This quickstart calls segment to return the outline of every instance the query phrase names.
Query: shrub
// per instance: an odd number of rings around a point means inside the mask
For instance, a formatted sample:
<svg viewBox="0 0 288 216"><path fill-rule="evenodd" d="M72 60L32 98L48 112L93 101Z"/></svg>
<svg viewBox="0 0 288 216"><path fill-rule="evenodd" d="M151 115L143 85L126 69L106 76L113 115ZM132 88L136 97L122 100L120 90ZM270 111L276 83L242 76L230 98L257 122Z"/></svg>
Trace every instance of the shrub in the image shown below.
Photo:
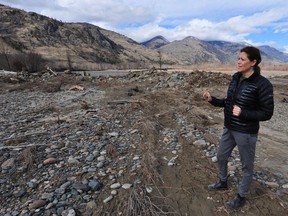
<svg viewBox="0 0 288 216"><path fill-rule="evenodd" d="M36 72L43 70L46 62L41 55L41 54L33 52L28 52L30 53L22 53L14 55L13 54L12 61L12 66L13 70L18 71L23 71L23 70L27 71L31 73Z"/></svg>

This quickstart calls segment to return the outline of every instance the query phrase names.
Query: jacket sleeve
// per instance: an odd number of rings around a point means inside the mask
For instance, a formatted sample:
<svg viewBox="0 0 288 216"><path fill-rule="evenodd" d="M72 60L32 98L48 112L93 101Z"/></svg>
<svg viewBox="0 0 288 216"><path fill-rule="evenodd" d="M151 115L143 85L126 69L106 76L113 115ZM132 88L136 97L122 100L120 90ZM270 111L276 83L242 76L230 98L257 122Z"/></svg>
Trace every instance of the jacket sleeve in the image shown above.
<svg viewBox="0 0 288 216"><path fill-rule="evenodd" d="M224 107L225 105L226 99L219 99L213 96L212 97L212 101L210 101L210 104L214 105L212 106L220 107Z"/></svg>
<svg viewBox="0 0 288 216"><path fill-rule="evenodd" d="M259 87L259 105L257 110L242 110L240 116L240 118L251 121L265 121L271 119L272 116L274 111L274 105L273 88L272 84L267 80L267 82Z"/></svg>

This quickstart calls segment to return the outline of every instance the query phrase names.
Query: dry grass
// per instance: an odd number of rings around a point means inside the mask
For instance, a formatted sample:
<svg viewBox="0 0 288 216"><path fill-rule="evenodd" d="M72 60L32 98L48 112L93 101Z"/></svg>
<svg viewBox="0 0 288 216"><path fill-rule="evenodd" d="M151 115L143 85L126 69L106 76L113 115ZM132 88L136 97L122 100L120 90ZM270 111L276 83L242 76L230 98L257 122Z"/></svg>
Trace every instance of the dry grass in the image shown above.
<svg viewBox="0 0 288 216"><path fill-rule="evenodd" d="M20 156L22 163L27 170L30 171L34 169L35 167L36 169L35 160L35 147L31 147L24 149L21 155Z"/></svg>
<svg viewBox="0 0 288 216"><path fill-rule="evenodd" d="M143 136L143 138L142 142L139 147L139 149L141 149L142 160L141 161L141 173L143 178L147 184L149 184L155 181L158 181L163 182L161 176L158 171L159 163L157 155L158 150L156 149L159 149L159 145L157 146L159 138L159 131L161 128L160 123L154 120L154 121L147 119L143 118L138 122L137 126L141 132Z"/></svg>
<svg viewBox="0 0 288 216"><path fill-rule="evenodd" d="M36 168L36 157L35 153L36 149L35 147L28 147L22 151L21 152L17 158L15 166L9 170L9 174L11 178L12 179L16 181L17 180L18 182L19 178L21 181L21 177L25 171L25 175L31 175L33 170ZM21 170L17 170L16 167L18 167L17 164L21 164L21 167L25 168Z"/></svg>
<svg viewBox="0 0 288 216"><path fill-rule="evenodd" d="M173 215L177 215L177 213L173 211L168 211L172 208L171 207L165 204L165 200L161 205L154 202L152 200L146 191L146 189L142 187L140 187L132 190L131 190L127 205L126 212L124 212L124 215L135 216L156 216ZM162 200L166 198L163 197L157 198Z"/></svg>

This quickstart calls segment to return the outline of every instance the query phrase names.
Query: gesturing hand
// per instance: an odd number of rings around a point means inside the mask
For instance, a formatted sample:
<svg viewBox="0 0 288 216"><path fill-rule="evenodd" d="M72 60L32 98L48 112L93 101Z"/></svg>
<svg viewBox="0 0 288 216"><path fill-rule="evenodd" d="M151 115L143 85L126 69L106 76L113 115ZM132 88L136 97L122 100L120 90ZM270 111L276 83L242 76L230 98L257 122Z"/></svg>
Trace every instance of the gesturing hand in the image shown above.
<svg viewBox="0 0 288 216"><path fill-rule="evenodd" d="M212 101L212 98L209 92L204 92L203 94L203 98L209 102Z"/></svg>

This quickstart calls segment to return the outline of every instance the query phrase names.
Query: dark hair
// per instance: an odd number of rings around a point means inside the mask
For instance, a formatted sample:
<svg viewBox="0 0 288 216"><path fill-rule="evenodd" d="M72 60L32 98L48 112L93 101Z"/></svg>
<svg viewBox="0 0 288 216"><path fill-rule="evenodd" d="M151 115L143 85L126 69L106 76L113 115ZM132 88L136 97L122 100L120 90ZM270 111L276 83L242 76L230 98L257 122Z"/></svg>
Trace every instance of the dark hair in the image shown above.
<svg viewBox="0 0 288 216"><path fill-rule="evenodd" d="M245 52L247 55L249 60L251 61L256 60L256 64L254 66L254 70L255 72L259 72L260 74L261 68L260 70L259 63L260 63L262 59L261 57L260 50L258 48L251 46L247 46L243 48L239 51L241 52Z"/></svg>

